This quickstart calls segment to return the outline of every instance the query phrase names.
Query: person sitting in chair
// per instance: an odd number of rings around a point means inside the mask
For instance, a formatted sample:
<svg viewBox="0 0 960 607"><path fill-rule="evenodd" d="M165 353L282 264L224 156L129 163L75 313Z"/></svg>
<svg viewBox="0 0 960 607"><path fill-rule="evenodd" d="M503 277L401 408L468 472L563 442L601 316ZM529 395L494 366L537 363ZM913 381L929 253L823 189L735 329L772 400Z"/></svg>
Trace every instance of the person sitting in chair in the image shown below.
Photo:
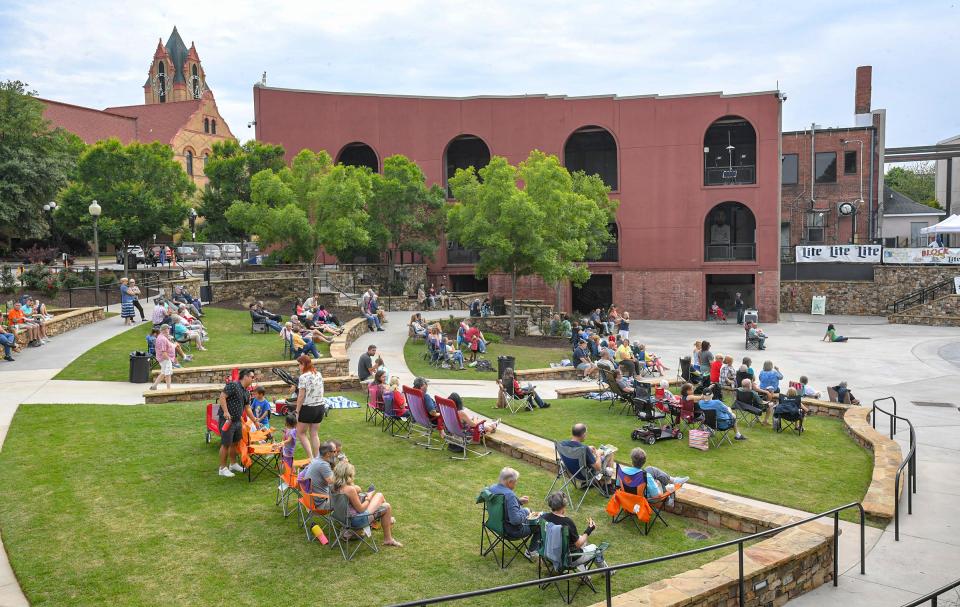
<svg viewBox="0 0 960 607"><path fill-rule="evenodd" d="M483 418L470 416L465 410L462 399L458 393L454 392L449 394L448 399L456 404L457 416L462 426L466 429L470 429L474 435L474 442L479 441L480 436L494 433L501 420L487 420Z"/></svg>
<svg viewBox="0 0 960 607"><path fill-rule="evenodd" d="M860 401L854 397L852 393L849 389L846 381L841 381L838 385L831 388L837 393L837 402L842 403L847 403L855 405L859 405Z"/></svg>
<svg viewBox="0 0 960 607"><path fill-rule="evenodd" d="M725 404L722 400L710 398L711 394L693 394L694 386L689 383L685 383L681 388L681 398L684 400L698 402L697 407L703 411L712 410L716 412L716 421L718 430L724 430L729 428L733 428L735 432L735 440L746 440L747 438L740 433L736 416L730 407Z"/></svg>
<svg viewBox="0 0 960 607"><path fill-rule="evenodd" d="M749 379L742 379L741 386L736 393L736 400L745 404L756 408L764 412L761 421L761 425L769 425L769 419L775 405L773 401L765 401L763 397L754 387L753 382Z"/></svg>
<svg viewBox="0 0 960 607"><path fill-rule="evenodd" d="M429 384L429 380L422 377L417 377L414 381L413 388L419 390L423 393L424 406L432 424L437 427L441 417L439 410L433 397L427 393Z"/></svg>
<svg viewBox="0 0 960 607"><path fill-rule="evenodd" d="M745 329L747 333L747 338L752 341L756 341L760 350L765 350L765 341L767 337L763 331L753 322L746 322Z"/></svg>
<svg viewBox="0 0 960 607"><path fill-rule="evenodd" d="M816 399L821 399L821 393L809 386L809 381L807 376L799 376L799 382L801 386L800 397L810 397Z"/></svg>
<svg viewBox="0 0 960 607"><path fill-rule="evenodd" d="M602 475L606 485L611 486L615 472L612 466L614 454L612 450L602 451L585 443L587 432L587 426L583 423L575 423L571 430L571 438L560 443L561 445L571 447L586 447L586 465L597 474ZM578 463L564 460L564 466L572 473L577 472Z"/></svg>
<svg viewBox="0 0 960 607"><path fill-rule="evenodd" d="M573 355L573 362L577 370L582 371L584 380L597 377L599 373L598 367L592 362L589 353L586 340L582 339L578 341L577 346L574 350Z"/></svg>
<svg viewBox="0 0 960 607"><path fill-rule="evenodd" d="M733 366L733 357L728 355L723 358L723 359L718 378L721 387L734 388L735 386L736 371Z"/></svg>
<svg viewBox="0 0 960 607"><path fill-rule="evenodd" d="M183 286L175 286L172 298L174 302L181 303L192 306L199 316L203 316L201 301L197 298L192 296Z"/></svg>
<svg viewBox="0 0 960 607"><path fill-rule="evenodd" d="M644 469L647 479L647 484L644 496L650 498L656 497L666 491L670 491L689 481L689 477L672 477L657 467L651 466L645 466L648 457L642 448L638 447L631 450L630 454L632 466L621 466L623 472L628 475L634 475ZM636 489L632 487L621 487L626 493L635 493ZM672 506L672 496L668 505ZM654 481L652 486L650 480Z"/></svg>
<svg viewBox="0 0 960 607"><path fill-rule="evenodd" d="M597 545L589 543L590 535L596 530L596 524L592 518L588 518L588 522L584 533L580 534L574 521L565 514L568 503L567 495L560 490L549 495L546 500L550 512L541 517L547 522L564 527L568 537L569 554L572 564L576 566L577 570L582 572L587 570L590 561L595 560L598 567L606 567L607 563L603 558L603 554L598 552Z"/></svg>
<svg viewBox="0 0 960 607"><path fill-rule="evenodd" d="M262 308L262 305L258 302L254 302L249 305L249 311L252 321L259 324L264 324L274 331L278 333L283 329L279 322L279 316L275 319L267 314Z"/></svg>
<svg viewBox="0 0 960 607"><path fill-rule="evenodd" d="M529 549L525 553L526 558L532 559L537 557L540 537L536 523L536 519L529 519L530 509L525 507L530 498L526 495L517 496L515 492L519 476L518 471L510 467L505 467L501 470L497 484L490 485L487 489L490 493L504 496L504 534L507 539L521 539L532 535Z"/></svg>
<svg viewBox="0 0 960 607"><path fill-rule="evenodd" d="M529 398L538 408L549 408L550 404L543 401L536 391L534 386L528 383L525 387L521 387L515 376L513 368L508 367L504 369L502 380L504 386L511 386L513 394L516 398L523 399Z"/></svg>

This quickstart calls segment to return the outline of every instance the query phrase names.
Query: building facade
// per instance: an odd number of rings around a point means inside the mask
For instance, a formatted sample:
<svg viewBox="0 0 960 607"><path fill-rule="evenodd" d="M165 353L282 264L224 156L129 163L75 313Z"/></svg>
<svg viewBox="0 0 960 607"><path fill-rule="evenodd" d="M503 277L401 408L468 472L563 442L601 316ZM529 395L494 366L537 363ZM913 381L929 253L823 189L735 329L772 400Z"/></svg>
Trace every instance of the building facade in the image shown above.
<svg viewBox="0 0 960 607"><path fill-rule="evenodd" d="M945 211L919 203L889 187L884 187L883 205L884 211L882 229L882 237L887 246L905 248L914 248L926 246L936 238L919 233L922 229L936 224L945 219Z"/></svg>
<svg viewBox="0 0 960 607"><path fill-rule="evenodd" d="M212 91L207 87L205 74L194 44L187 48L175 27L166 45L159 44L149 67L149 75L144 87L145 103L141 105L119 106L100 110L44 99L40 99L46 104L45 117L52 125L61 127L76 134L88 144L113 137L126 144L132 141L149 142L159 141L170 146L176 159L198 187L202 188L207 182L204 170L205 161L216 141L236 140L228 125L219 113Z"/></svg>
<svg viewBox="0 0 960 607"><path fill-rule="evenodd" d="M862 66L857 69L854 109L855 125L850 127L823 128L813 124L808 130L783 132L782 137L782 188L781 241L783 260L791 262L796 245L870 243L880 234L881 212L878 192L882 191L885 110L871 110L871 66Z"/></svg>
<svg viewBox="0 0 960 607"><path fill-rule="evenodd" d="M494 154L516 165L535 149L558 156L568 169L600 174L621 204L611 230L618 240L601 259L590 263L593 278L580 288L563 284L559 293L561 310L581 310L614 303L635 318L703 320L712 301L729 306L736 291L741 291L767 322L777 319L779 307L780 153L781 95L775 91L737 95L714 93L682 96L580 97L533 95L510 97L443 98L301 91L255 85L253 90L257 140L284 145L289 159L302 149L326 150L340 162L365 165L380 171L382 158L401 153L418 163L431 183L445 185L457 168L484 166ZM428 267L432 281L462 290L486 287L492 295L510 295L509 278L495 274L484 284L473 277L475 253L448 241ZM522 279L518 296L554 302L558 291L538 278Z"/></svg>

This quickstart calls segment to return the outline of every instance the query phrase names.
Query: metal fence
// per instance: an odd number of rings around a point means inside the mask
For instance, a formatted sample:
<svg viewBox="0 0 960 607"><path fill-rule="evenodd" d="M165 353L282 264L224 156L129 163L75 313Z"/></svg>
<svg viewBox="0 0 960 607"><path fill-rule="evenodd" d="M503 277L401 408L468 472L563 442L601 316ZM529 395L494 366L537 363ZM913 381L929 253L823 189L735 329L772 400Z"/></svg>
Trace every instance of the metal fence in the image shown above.
<svg viewBox="0 0 960 607"><path fill-rule="evenodd" d="M878 412L887 415L890 422L889 427L889 436L892 441L897 430L897 420L905 421L909 428L909 450L899 467L895 476L894 487L895 512L894 516L895 528L895 541L899 541L900 490L902 475L905 469L907 473L906 485L908 504L908 514L912 514L912 496L917 490L916 457L916 437L914 428L909 419L897 415L897 400L892 396L874 400L871 415L872 427L876 429L876 417ZM893 404L893 413L889 412L879 407L876 403L891 400Z"/></svg>

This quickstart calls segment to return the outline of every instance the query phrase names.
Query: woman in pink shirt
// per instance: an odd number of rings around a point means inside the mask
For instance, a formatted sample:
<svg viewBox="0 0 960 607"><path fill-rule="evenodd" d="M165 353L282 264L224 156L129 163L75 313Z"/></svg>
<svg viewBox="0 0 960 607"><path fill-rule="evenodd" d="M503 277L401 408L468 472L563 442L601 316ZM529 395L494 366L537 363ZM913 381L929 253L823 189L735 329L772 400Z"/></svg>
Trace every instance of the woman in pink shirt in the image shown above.
<svg viewBox="0 0 960 607"><path fill-rule="evenodd" d="M170 337L170 326L165 324L161 328L160 333L156 339L155 345L156 357L160 368L160 372L150 390L156 390L160 381L165 380L168 391L171 387L173 364L176 354L176 345Z"/></svg>

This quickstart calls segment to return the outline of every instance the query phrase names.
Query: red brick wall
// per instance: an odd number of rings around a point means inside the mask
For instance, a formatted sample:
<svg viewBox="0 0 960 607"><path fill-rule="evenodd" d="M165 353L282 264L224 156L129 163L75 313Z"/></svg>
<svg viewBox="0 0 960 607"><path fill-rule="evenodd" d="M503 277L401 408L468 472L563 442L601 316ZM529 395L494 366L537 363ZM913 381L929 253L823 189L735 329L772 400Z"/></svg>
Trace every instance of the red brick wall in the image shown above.
<svg viewBox="0 0 960 607"><path fill-rule="evenodd" d="M556 304L556 292L553 286L545 284L541 278L536 276L527 276L518 278L517 289L517 299L531 299L540 300L547 304ZM511 298L511 276L507 274L493 274L488 277L488 288L491 297L498 297ZM570 289L568 285L561 288L561 302L570 302ZM563 306L566 310L567 305Z"/></svg>
<svg viewBox="0 0 960 607"><path fill-rule="evenodd" d="M628 311L633 319L675 320L703 320L705 312L704 274L698 271L623 271L613 273L614 302L621 311Z"/></svg>

